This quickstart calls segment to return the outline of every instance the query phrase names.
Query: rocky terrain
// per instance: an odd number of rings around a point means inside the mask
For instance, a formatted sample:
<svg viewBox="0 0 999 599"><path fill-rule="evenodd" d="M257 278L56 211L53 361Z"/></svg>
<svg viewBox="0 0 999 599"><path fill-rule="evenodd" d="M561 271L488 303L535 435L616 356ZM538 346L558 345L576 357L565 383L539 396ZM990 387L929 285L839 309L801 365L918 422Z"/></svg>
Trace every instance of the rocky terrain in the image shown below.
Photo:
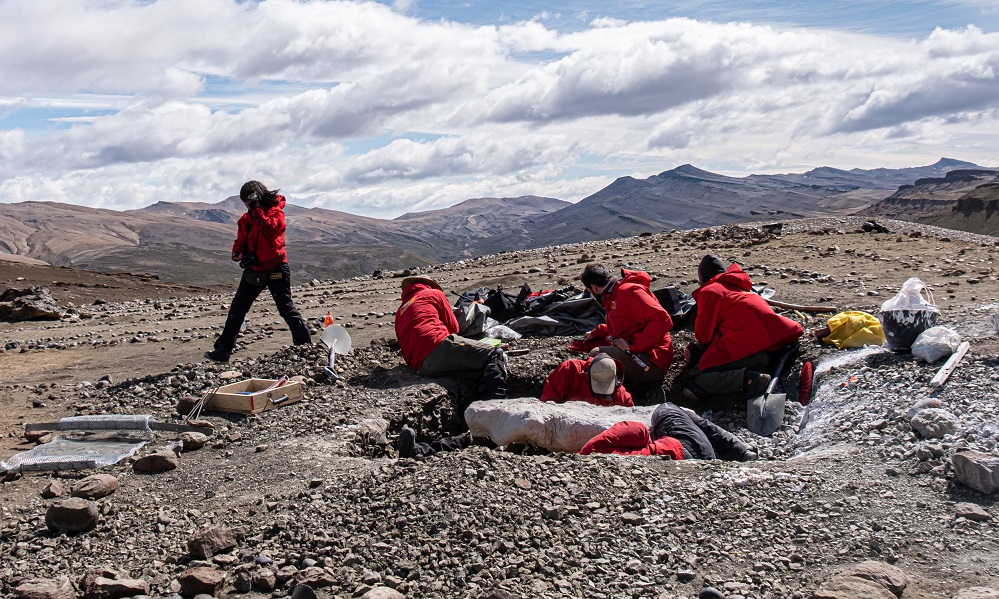
<svg viewBox="0 0 999 599"><path fill-rule="evenodd" d="M231 291L63 286L52 272L20 271L15 284L46 284L65 308L66 293L86 291L60 321L0 323L4 343L0 357L0 460L35 445L24 438L24 425L77 414L152 414L160 422L179 422L176 407L230 380L287 375L307 383L305 400L249 417L207 411L202 418L215 429L208 440L161 433L136 456L86 479L94 471L9 474L0 495L0 595L23 597L226 596L362 597L880 597L969 599L999 597L996 493L981 493L959 482L956 467L967 449L997 456L999 439L999 339L990 317L999 312L998 239L897 221L884 221L891 233L863 233L860 218L787 221L776 237L755 226L729 226L510 252L418 269L452 293L482 286L552 288L570 284L588 260L651 272L655 288L671 284L692 291L699 257L710 251L740 263L783 302L873 312L912 275L931 285L944 323L971 343L971 350L943 387L928 384L940 366L881 349L839 351L806 336L802 355L783 384L790 399L783 427L768 439L747 432L744 411L707 415L760 446L760 462L732 463L550 454L531 448L469 449L418 460L397 459L393 441L403 423L415 427L423 440L447 433L456 425L452 401L469 390L456 381L417 378L401 361L391 320L398 301L401 271L343 280L314 280L295 288L296 303L316 328L328 310L352 335L354 350L337 358L338 382L325 376L323 346L288 347L290 334L265 296L256 303L231 364L215 365L201 360L223 323ZM538 395L547 372L569 355L564 338L514 340L531 353L509 358L512 395ZM796 403L799 365L807 358L817 365L816 394L807 408ZM828 315L792 310L783 312L809 329L824 325ZM667 379L667 396L677 401L676 365ZM692 333L682 329L673 333L678 354ZM150 474L149 461L171 469Z"/></svg>

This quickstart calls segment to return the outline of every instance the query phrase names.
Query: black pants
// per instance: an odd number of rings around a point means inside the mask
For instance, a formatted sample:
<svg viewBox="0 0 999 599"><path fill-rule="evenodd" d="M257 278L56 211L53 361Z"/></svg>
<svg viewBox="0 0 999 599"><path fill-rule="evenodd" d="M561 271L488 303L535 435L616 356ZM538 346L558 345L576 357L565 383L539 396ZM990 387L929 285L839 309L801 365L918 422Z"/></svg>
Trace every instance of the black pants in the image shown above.
<svg viewBox="0 0 999 599"><path fill-rule="evenodd" d="M253 303L265 287L269 290L282 317L288 325L292 334L293 343L297 345L311 343L311 336L308 326L294 305L291 294L290 269L288 264L284 263L273 271L274 274L280 273L282 277L269 279L266 286L255 286L250 284L242 277L231 304L224 329L214 344L215 349L230 353L234 349L240 328Z"/></svg>
<svg viewBox="0 0 999 599"><path fill-rule="evenodd" d="M748 446L736 436L717 425L679 407L671 403L664 403L653 412L651 433L654 440L666 435L678 439L684 447L686 457L692 459L720 459L739 460Z"/></svg>

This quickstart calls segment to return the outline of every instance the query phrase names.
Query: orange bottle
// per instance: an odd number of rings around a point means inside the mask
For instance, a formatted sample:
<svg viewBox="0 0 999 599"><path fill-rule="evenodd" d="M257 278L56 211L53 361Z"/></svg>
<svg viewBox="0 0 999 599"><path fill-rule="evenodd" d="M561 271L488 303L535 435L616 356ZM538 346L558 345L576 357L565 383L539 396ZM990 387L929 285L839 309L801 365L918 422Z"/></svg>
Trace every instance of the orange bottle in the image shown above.
<svg viewBox="0 0 999 599"><path fill-rule="evenodd" d="M334 319L330 311L328 311L324 318L323 323L324 321L324 328L329 326L333 324L334 323Z"/></svg>

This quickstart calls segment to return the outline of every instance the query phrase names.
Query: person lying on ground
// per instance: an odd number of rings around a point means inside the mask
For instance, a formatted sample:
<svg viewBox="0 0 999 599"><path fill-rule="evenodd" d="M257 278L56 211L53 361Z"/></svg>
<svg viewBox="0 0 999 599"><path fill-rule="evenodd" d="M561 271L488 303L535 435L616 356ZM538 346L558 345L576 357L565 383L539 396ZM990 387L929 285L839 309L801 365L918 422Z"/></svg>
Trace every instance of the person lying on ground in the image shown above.
<svg viewBox="0 0 999 599"><path fill-rule="evenodd" d="M569 346L569 350L590 352L591 356L603 352L623 364L625 384L633 394L661 383L673 360L671 336L672 322L669 315L650 290L651 278L647 272L621 269L621 277L613 277L602 264L588 264L580 277L584 286L604 307L606 312L605 321L586 334L581 340L574 340Z"/></svg>
<svg viewBox="0 0 999 599"><path fill-rule="evenodd" d="M480 399L501 399L507 397L507 367L506 356L503 350L483 342L458 336L458 324L451 306L438 283L427 277L415 276L402 279L402 303L396 312L394 322L395 330L405 362L420 376L437 377L451 376L477 381L481 389Z"/></svg>
<svg viewBox="0 0 999 599"><path fill-rule="evenodd" d="M497 446L487 438L473 437L467 431L461 434L439 438L431 443L418 442L415 430L405 425L400 431L397 447L399 458L407 458L428 457L440 452L458 451L474 445L486 447L491 449Z"/></svg>
<svg viewBox="0 0 999 599"><path fill-rule="evenodd" d="M557 366L547 377L540 397L541 401L549 401L560 403L571 401L581 401L600 406L634 406L632 395L623 385L624 369L620 362L604 353L598 353L594 357L586 359L568 359Z"/></svg>
<svg viewBox="0 0 999 599"><path fill-rule="evenodd" d="M708 253L698 265L698 289L693 292L697 307L694 330L696 339L684 351L684 357L691 369L683 381L683 396L697 402L711 401L718 397L740 394L745 400L762 394L771 381L770 369L775 358L783 347L796 341L804 333L801 324L775 313L767 301L753 291L750 279L737 263L728 266L717 256Z"/></svg>
<svg viewBox="0 0 999 599"><path fill-rule="evenodd" d="M605 453L624 455L657 455L676 460L685 459L718 459L734 461L752 461L758 458L756 447L743 441L733 434L687 410L670 403L659 405L653 413L651 430L642 422L628 421L618 422L586 443L578 454Z"/></svg>

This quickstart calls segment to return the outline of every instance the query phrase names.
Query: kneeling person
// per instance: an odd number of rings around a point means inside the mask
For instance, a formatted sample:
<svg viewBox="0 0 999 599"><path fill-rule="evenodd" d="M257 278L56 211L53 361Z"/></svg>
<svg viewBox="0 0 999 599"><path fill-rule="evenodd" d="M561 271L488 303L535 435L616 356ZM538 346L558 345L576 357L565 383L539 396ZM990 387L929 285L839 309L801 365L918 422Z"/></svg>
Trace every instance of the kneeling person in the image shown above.
<svg viewBox="0 0 999 599"><path fill-rule="evenodd" d="M568 401L582 401L601 406L635 406L632 396L623 385L624 369L620 362L605 353L599 353L588 359L570 359L563 362L552 371L546 379L540 400L561 403Z"/></svg>
<svg viewBox="0 0 999 599"><path fill-rule="evenodd" d="M458 324L451 306L438 283L430 278L417 276L402 279L402 304L395 314L395 330L405 362L419 375L433 377L451 376L480 381L485 389L482 399L501 399L507 397L507 382L506 357L503 351L488 344L458 336Z"/></svg>
<svg viewBox="0 0 999 599"><path fill-rule="evenodd" d="M685 397L695 401L709 399L718 395L740 394L746 399L761 395L771 381L771 363L781 348L796 341L803 333L803 328L796 322L777 314L764 298L753 292L749 275L736 263L727 266L718 256L707 254L697 268L699 288L692 293L698 307L695 322L695 342L685 349L684 357L694 367L690 372L683 391Z"/></svg>

